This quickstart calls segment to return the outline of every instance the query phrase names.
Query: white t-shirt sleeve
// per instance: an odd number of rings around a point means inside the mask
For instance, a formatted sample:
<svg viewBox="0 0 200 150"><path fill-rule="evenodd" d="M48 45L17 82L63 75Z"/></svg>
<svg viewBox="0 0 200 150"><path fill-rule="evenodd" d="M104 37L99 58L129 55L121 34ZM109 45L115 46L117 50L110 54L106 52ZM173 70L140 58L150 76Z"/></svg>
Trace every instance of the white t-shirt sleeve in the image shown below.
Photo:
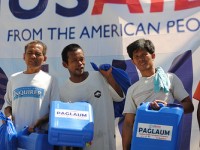
<svg viewBox="0 0 200 150"><path fill-rule="evenodd" d="M52 77L51 90L51 94L50 95L51 101L58 100L60 100L59 92L59 88L57 80L55 77Z"/></svg>
<svg viewBox="0 0 200 150"><path fill-rule="evenodd" d="M113 99L113 101L117 102L121 102L125 97L124 92L123 93L123 97L120 97L117 92L113 89L111 85L109 85L109 88L111 95Z"/></svg>
<svg viewBox="0 0 200 150"><path fill-rule="evenodd" d="M179 100L177 101L182 101L185 97L189 96L189 95L185 89L181 80L174 74L173 73L171 77L170 75L172 87L172 93L174 97L174 99Z"/></svg>
<svg viewBox="0 0 200 150"><path fill-rule="evenodd" d="M125 96L123 93L123 97L120 97L118 94L113 88L107 81L103 76L103 75L100 74L102 73L98 73L100 79L101 77L103 81L104 79L105 86L108 86L110 94L113 100L113 101L118 102L124 101L122 100L126 97Z"/></svg>
<svg viewBox="0 0 200 150"><path fill-rule="evenodd" d="M131 88L132 86L128 89L126 96L125 104L123 114L128 113L136 114L137 107L134 102L132 95L132 90L134 89Z"/></svg>

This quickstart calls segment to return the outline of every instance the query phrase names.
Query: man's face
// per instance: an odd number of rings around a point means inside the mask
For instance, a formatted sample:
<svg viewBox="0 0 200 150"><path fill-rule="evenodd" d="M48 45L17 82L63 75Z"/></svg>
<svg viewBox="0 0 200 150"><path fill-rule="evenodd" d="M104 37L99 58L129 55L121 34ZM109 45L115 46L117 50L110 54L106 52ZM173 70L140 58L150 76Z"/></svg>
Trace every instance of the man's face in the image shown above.
<svg viewBox="0 0 200 150"><path fill-rule="evenodd" d="M85 63L85 59L83 51L80 49L78 49L78 50L70 52L68 52L68 62L63 62L63 65L66 69L67 67L69 71L71 76L79 76L83 75L84 71Z"/></svg>
<svg viewBox="0 0 200 150"><path fill-rule="evenodd" d="M141 72L144 71L145 71L153 67L153 63L155 56L155 54L151 54L149 53L145 50L140 49L138 50L137 50L133 52L133 56L132 61Z"/></svg>
<svg viewBox="0 0 200 150"><path fill-rule="evenodd" d="M24 54L24 58L25 62L27 65L27 69L34 70L40 69L40 68L42 65L46 60L46 56L43 55L43 49L42 45L38 44L33 44L35 43L31 44L32 45L28 46Z"/></svg>

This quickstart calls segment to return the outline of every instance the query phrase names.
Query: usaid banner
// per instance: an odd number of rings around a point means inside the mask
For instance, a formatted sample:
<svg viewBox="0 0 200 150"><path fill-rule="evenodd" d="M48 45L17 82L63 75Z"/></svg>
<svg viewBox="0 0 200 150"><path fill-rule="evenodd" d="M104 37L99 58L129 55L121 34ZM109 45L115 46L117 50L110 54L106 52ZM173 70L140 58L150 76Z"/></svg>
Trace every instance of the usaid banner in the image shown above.
<svg viewBox="0 0 200 150"><path fill-rule="evenodd" d="M186 89L192 98L193 94L200 79L200 66L199 62L200 54L200 0L106 0L44 0L0 0L0 67L0 107L4 102L3 97L5 93L6 85L10 75L14 73L25 69L25 65L23 60L24 46L29 42L36 39L41 40L48 46L48 57L44 70L57 77L60 84L69 76L67 70L62 67L61 54L62 49L67 45L71 43L77 43L84 49L87 63L86 70L93 70L89 62L93 62L98 65L107 63L125 70L129 75L132 84L137 81L140 75L128 56L126 50L127 45L139 38L144 38L152 40L155 45L156 51L156 66L162 66L164 70L175 73L182 81ZM198 100L192 99L195 109L193 114L189 114L184 116L183 136L181 140L181 150L194 150L199 149L199 129L197 119L197 110ZM121 150L121 129L123 122L119 121L120 114L116 119L117 149ZM118 113L117 109L114 113Z"/></svg>

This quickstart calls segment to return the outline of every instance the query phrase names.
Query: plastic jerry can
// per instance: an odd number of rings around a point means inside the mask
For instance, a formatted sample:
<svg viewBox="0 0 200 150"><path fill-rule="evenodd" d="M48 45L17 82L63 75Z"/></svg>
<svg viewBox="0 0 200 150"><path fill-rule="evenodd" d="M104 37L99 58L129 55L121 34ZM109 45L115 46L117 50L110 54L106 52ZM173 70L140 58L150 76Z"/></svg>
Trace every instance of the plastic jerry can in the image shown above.
<svg viewBox="0 0 200 150"><path fill-rule="evenodd" d="M160 109L159 110L155 110L151 109L149 101L145 103L142 103L138 108L136 113L136 117L133 130L131 146L131 150L179 150L180 148L180 143L183 115L184 112L182 106L178 104L169 104L165 107L164 105L159 103L160 107Z"/></svg>
<svg viewBox="0 0 200 150"><path fill-rule="evenodd" d="M53 150L53 145L49 144L48 139L48 134L43 132L42 134L42 132L38 132L28 133L28 127L25 127L24 130L19 133L18 134L18 148L28 150Z"/></svg>
<svg viewBox="0 0 200 150"><path fill-rule="evenodd" d="M48 137L49 143L53 144L54 145L71 146L76 147L85 147L87 143L91 142L93 138L94 129L93 110L91 104L90 104L86 102L76 102L72 103L57 101L52 101L50 111L50 115L49 130Z"/></svg>

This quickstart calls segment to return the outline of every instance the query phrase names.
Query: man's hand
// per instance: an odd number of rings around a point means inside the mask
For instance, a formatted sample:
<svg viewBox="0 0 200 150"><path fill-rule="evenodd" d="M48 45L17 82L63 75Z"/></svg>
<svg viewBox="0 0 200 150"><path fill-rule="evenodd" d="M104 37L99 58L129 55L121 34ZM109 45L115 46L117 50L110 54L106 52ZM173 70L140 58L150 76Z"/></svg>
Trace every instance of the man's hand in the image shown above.
<svg viewBox="0 0 200 150"><path fill-rule="evenodd" d="M108 81L111 76L112 78L112 67L109 68L109 69L105 71L105 70L100 69L100 72Z"/></svg>
<svg viewBox="0 0 200 150"><path fill-rule="evenodd" d="M167 106L167 102L166 102L162 100L156 100L150 103L150 107L154 110L159 110L160 108L159 104L157 103L161 103L165 106Z"/></svg>
<svg viewBox="0 0 200 150"><path fill-rule="evenodd" d="M4 112L5 116L13 121L14 121L14 117L12 115L12 107L11 106L7 106L4 110ZM4 123L5 123L5 121L1 121Z"/></svg>
<svg viewBox="0 0 200 150"><path fill-rule="evenodd" d="M49 114L46 114L46 115L36 121L34 125L33 123L33 125L29 126L28 130L30 133L35 132L36 127L37 128L40 129L42 125L48 122L49 120Z"/></svg>

